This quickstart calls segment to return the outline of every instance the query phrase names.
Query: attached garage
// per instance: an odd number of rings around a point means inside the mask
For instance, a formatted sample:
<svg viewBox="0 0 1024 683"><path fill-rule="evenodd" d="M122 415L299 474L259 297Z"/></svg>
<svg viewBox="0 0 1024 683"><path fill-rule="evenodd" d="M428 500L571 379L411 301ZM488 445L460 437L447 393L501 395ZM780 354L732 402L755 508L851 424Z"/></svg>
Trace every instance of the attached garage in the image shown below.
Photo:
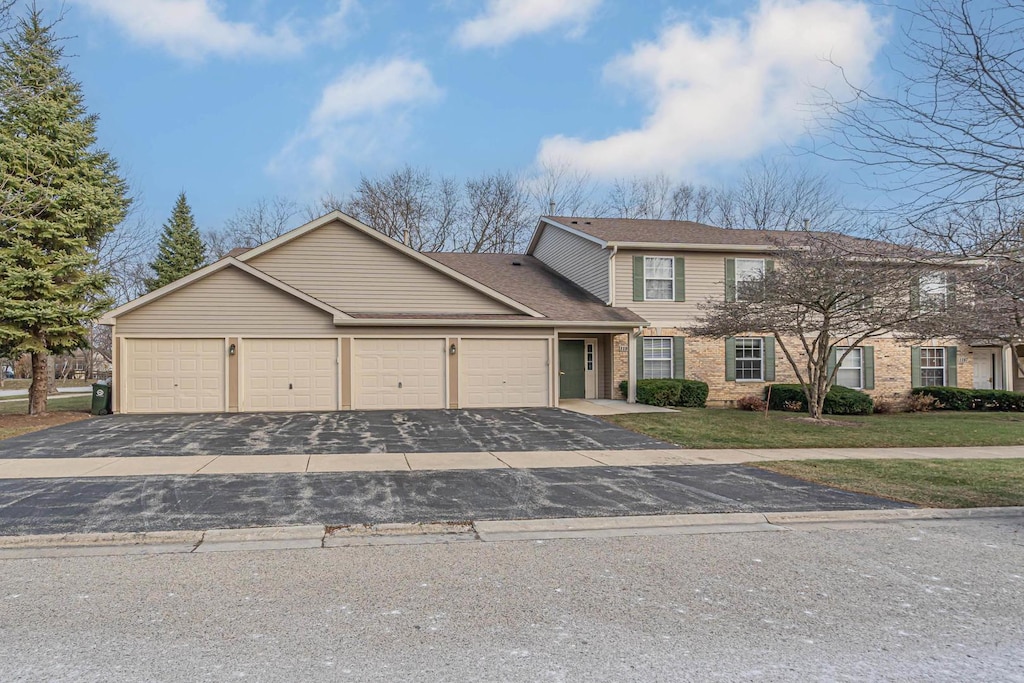
<svg viewBox="0 0 1024 683"><path fill-rule="evenodd" d="M126 389L126 403L121 410L131 413L218 412L225 411L225 338L170 339L130 339L125 340L125 355L127 360L123 385Z"/></svg>
<svg viewBox="0 0 1024 683"><path fill-rule="evenodd" d="M502 407L541 407L550 405L550 368L549 355L550 343L548 339L480 339L466 338L460 342L460 406L465 408Z"/></svg>
<svg viewBox="0 0 1024 683"><path fill-rule="evenodd" d="M355 338L353 342L353 408L368 410L413 409L439 409L445 407L445 395L446 347L444 338Z"/></svg>
<svg viewBox="0 0 1024 683"><path fill-rule="evenodd" d="M339 351L337 338L318 339L245 339L241 340L240 367L240 410L247 412L278 411L322 411L337 410L339 406Z"/></svg>

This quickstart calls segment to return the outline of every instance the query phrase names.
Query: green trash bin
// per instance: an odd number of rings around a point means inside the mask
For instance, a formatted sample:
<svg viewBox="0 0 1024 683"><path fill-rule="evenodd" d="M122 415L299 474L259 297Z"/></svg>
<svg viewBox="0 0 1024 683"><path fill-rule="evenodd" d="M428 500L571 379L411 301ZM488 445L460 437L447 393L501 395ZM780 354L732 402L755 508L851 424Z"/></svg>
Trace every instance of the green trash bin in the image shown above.
<svg viewBox="0 0 1024 683"><path fill-rule="evenodd" d="M94 415L108 415L111 411L111 388L107 383L101 382L92 384L92 394L91 413Z"/></svg>

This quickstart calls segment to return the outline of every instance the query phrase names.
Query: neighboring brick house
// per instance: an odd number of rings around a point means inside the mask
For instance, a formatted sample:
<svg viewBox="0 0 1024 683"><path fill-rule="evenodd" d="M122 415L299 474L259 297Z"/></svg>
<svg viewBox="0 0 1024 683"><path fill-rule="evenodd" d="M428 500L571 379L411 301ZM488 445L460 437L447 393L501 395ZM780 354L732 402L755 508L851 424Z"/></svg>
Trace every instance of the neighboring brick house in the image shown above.
<svg viewBox="0 0 1024 683"><path fill-rule="evenodd" d="M766 383L796 381L789 364L776 350L773 337L701 338L687 336L686 329L696 322L702 302L734 296L736 282L774 267L770 232L719 228L686 221L556 217L542 217L527 252L604 301L609 306L630 309L648 322L633 345L628 335L617 335L612 341L612 386L628 378L633 367L638 377L671 377L703 380L710 385L709 403L726 405L743 396L761 394ZM1015 389L1011 350L1005 346L967 346L950 339L934 339L911 345L888 336L875 338L848 356L838 374L837 382L882 397L904 396L913 386L940 385L982 388ZM930 284L934 293L944 294L944 281Z"/></svg>

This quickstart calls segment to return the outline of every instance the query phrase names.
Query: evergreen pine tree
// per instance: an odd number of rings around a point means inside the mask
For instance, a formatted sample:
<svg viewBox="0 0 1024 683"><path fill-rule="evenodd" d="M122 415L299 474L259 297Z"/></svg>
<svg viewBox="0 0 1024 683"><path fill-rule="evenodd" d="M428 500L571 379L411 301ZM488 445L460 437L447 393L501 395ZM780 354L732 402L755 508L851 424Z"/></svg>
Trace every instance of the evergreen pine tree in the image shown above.
<svg viewBox="0 0 1024 683"><path fill-rule="evenodd" d="M68 352L87 344L87 325L111 304L103 293L108 277L97 270L93 247L124 218L128 205L125 182L118 174L117 164L108 154L96 148L96 117L85 110L81 88L63 63L63 50L51 26L43 23L41 12L32 6L0 46L0 302L0 348L7 355L31 354L33 378L29 393L29 414L46 412L48 355Z"/></svg>
<svg viewBox="0 0 1024 683"><path fill-rule="evenodd" d="M203 266L206 259L205 245L195 223L193 215L183 190L177 198L171 217L164 225L158 248L158 254L150 266L156 276L145 281L149 292L189 274Z"/></svg>

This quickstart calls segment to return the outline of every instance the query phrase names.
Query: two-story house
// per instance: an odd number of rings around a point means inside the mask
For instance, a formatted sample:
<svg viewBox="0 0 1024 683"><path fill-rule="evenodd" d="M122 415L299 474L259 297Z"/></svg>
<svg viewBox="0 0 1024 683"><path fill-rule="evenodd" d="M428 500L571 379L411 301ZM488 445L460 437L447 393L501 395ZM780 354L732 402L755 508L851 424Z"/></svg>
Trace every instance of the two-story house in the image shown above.
<svg viewBox="0 0 1024 683"><path fill-rule="evenodd" d="M761 391L764 383L791 379L786 364L776 357L771 337L700 339L685 336L701 301L735 292L735 284L772 268L772 254L762 232L716 228L688 222L542 217L526 254L420 253L339 212L333 212L251 250L237 252L108 313L100 322L112 326L114 408L118 413L372 410L557 406L565 398L619 398L619 381L648 377L687 377L709 382L712 402L726 402ZM1005 348L963 348L945 340L909 348L890 340L877 340L847 358L839 381L874 392L905 393L914 384L1010 387ZM942 283L926 283L937 296Z"/></svg>
<svg viewBox="0 0 1024 683"><path fill-rule="evenodd" d="M710 384L710 403L727 403L750 394L760 395L765 383L796 381L789 364L776 354L772 336L753 336L722 339L687 337L686 329L695 324L702 302L735 298L739 281L759 278L774 267L772 235L763 231L721 228L685 221L565 217L542 217L527 252L614 307L626 307L646 320L634 352L621 336L613 341L613 385L630 377L699 379ZM995 389L1024 389L1024 378L1015 377L1011 348L1000 345L969 347L947 338L909 345L886 335L850 352L837 373L837 383L879 396L903 396L914 386L940 385ZM921 278L919 296L939 300L949 295L950 282L940 274Z"/></svg>

